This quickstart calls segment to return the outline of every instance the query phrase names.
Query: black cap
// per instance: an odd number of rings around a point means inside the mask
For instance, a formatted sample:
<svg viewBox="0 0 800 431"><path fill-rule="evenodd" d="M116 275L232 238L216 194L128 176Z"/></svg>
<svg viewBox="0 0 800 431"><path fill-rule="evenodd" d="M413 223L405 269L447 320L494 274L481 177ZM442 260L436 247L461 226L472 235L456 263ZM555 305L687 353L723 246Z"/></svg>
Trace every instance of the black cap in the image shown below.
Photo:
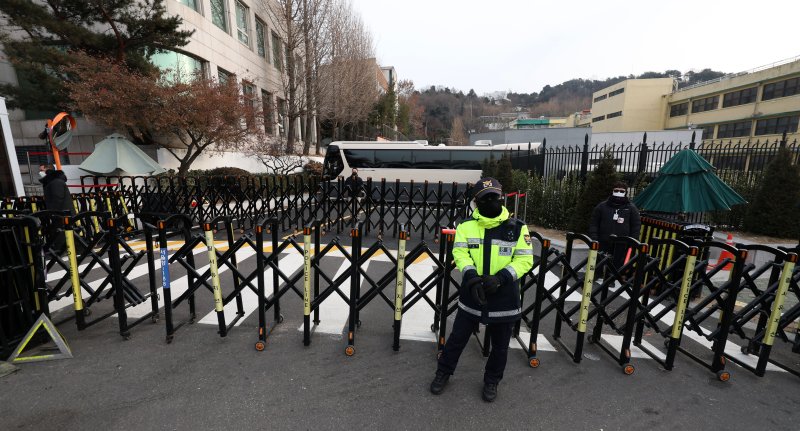
<svg viewBox="0 0 800 431"><path fill-rule="evenodd" d="M495 179L490 177L486 177L479 180L474 186L472 190L473 198L477 199L485 195L489 194L493 194L502 195L502 187L499 181Z"/></svg>

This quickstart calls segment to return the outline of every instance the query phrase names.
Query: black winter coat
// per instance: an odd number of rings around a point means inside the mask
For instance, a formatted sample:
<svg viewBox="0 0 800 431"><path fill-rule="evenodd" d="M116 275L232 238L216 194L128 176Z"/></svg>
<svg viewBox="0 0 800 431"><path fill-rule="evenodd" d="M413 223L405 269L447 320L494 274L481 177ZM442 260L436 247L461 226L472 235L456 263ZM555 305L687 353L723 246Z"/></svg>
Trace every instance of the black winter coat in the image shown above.
<svg viewBox="0 0 800 431"><path fill-rule="evenodd" d="M602 247L609 245L609 239L610 235L627 236L639 239L641 222L639 212L634 204L626 200L626 203L616 203L609 199L598 204L593 210L588 234L591 238L600 242ZM614 217L615 213L617 216L616 221Z"/></svg>
<svg viewBox="0 0 800 431"><path fill-rule="evenodd" d="M63 171L59 170L48 170L44 178L39 181L43 184L45 206L47 210L64 210L69 211L71 215L75 214L74 208L70 191L66 183L67 178Z"/></svg>

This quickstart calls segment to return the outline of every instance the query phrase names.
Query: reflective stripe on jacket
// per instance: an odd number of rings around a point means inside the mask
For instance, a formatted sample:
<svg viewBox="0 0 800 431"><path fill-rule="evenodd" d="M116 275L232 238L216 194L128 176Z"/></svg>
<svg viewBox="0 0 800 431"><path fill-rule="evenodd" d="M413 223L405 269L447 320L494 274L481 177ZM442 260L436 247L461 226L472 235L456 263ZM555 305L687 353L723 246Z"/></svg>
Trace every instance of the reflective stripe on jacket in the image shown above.
<svg viewBox="0 0 800 431"><path fill-rule="evenodd" d="M521 317L521 305L519 287L519 278L531 270L533 263L533 253L528 228L522 221L509 217L508 210L504 208L499 216L491 219L481 216L477 209L473 213L473 218L457 225L453 254L456 265L464 275L459 295L459 308L475 319L479 319L485 323L516 321ZM496 293L487 297L487 303L484 307L477 303L465 286L471 274L480 276L484 274L495 275L502 281L501 286Z"/></svg>

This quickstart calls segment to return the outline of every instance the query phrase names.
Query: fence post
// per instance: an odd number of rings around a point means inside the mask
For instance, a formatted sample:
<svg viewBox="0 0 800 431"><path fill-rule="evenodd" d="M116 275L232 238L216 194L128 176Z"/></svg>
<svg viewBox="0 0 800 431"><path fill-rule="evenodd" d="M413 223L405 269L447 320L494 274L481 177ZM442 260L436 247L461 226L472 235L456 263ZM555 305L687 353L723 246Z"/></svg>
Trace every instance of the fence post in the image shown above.
<svg viewBox="0 0 800 431"><path fill-rule="evenodd" d="M540 176L544 176L545 175L546 157L546 138L544 138L542 142L541 148L540 151L540 168L539 172Z"/></svg>
<svg viewBox="0 0 800 431"><path fill-rule="evenodd" d="M589 154L588 153L589 149L588 142L589 138L587 133L585 136L583 150L581 160L581 168L580 173L581 183L585 183L587 175L588 169L588 158Z"/></svg>
<svg viewBox="0 0 800 431"><path fill-rule="evenodd" d="M788 131L784 130L780 141L780 148L786 148L787 140L787 132Z"/></svg>
<svg viewBox="0 0 800 431"><path fill-rule="evenodd" d="M689 148L693 150L695 149L695 145L696 131L693 131L691 136L691 140L689 144Z"/></svg>
<svg viewBox="0 0 800 431"><path fill-rule="evenodd" d="M646 131L644 134L642 143L640 147L639 160L637 171L637 175L641 174L645 171L647 166L648 153L647 136Z"/></svg>

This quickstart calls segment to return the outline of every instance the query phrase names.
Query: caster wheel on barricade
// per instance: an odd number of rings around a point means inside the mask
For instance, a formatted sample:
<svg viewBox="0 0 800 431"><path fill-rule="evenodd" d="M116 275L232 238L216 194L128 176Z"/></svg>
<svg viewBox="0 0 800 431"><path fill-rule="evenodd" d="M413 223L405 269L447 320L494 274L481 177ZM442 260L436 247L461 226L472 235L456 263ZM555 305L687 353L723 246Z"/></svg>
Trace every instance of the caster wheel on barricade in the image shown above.
<svg viewBox="0 0 800 431"><path fill-rule="evenodd" d="M431 331L435 333L437 332L437 329L433 323L430 327Z"/></svg>
<svg viewBox="0 0 800 431"><path fill-rule="evenodd" d="M362 323L359 319L356 323L357 328L360 328L361 327L361 323Z"/></svg>
<svg viewBox="0 0 800 431"><path fill-rule="evenodd" d="M84 311L84 316L86 316L87 317L92 315L92 312L90 308L84 308L83 313Z"/></svg>
<svg viewBox="0 0 800 431"><path fill-rule="evenodd" d="M723 370L716 372L717 379L723 382L725 382L729 381L731 377L730 372Z"/></svg>
<svg viewBox="0 0 800 431"><path fill-rule="evenodd" d="M279 317L277 321L277 323L283 323L284 319L284 317L281 313L281 315L279 315Z"/></svg>
<svg viewBox="0 0 800 431"><path fill-rule="evenodd" d="M353 356L355 353L355 347L352 345L348 345L345 350L346 357L347 356Z"/></svg>
<svg viewBox="0 0 800 431"><path fill-rule="evenodd" d="M634 366L630 364L627 364L623 366L622 370L625 375L630 375L634 374L635 370L635 368Z"/></svg>
<svg viewBox="0 0 800 431"><path fill-rule="evenodd" d="M538 368L540 364L540 360L537 358L530 358L529 361L529 366L532 368Z"/></svg>
<svg viewBox="0 0 800 431"><path fill-rule="evenodd" d="M264 350L266 346L264 341L259 341L255 343L255 349L260 352Z"/></svg>
<svg viewBox="0 0 800 431"><path fill-rule="evenodd" d="M597 343L598 340L597 339L595 336L589 336L586 340L588 344L593 344Z"/></svg>

